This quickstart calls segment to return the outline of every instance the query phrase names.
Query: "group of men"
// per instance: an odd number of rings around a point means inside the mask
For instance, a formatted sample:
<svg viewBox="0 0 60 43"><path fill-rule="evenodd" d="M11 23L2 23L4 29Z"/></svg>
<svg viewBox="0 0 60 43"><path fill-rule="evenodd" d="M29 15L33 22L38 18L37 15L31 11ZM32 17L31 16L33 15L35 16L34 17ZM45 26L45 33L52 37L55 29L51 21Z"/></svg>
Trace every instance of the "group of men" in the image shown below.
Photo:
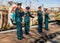
<svg viewBox="0 0 60 43"><path fill-rule="evenodd" d="M30 7L26 7L26 11L24 12L21 6L23 4L21 3L17 3L17 6L15 10L15 19L17 31L17 38L20 40L24 38L23 36L22 25L22 17L24 17L24 21L25 33L27 35L29 35L30 21L30 17L33 18L35 18L30 14L29 9L30 11ZM42 33L42 29L43 19L43 13L40 5L38 8L37 14L38 18L38 32L41 33ZM44 9L45 13L44 12L45 18L45 23L44 21L45 25L45 30L48 30L48 19L49 17L48 16L49 14L47 9Z"/></svg>

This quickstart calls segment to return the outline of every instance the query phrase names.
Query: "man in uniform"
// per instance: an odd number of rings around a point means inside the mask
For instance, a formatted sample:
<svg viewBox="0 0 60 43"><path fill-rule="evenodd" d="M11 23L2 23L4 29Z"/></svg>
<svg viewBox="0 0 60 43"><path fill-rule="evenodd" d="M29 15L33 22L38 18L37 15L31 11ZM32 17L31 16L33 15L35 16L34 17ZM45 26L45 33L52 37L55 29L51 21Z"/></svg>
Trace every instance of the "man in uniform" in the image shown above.
<svg viewBox="0 0 60 43"><path fill-rule="evenodd" d="M48 27L48 19L50 19L49 16L48 10L47 9L43 10L45 11L44 16L45 14L45 22L44 20L45 26L45 30L49 30Z"/></svg>
<svg viewBox="0 0 60 43"><path fill-rule="evenodd" d="M17 31L17 37L20 41L23 37L22 26L22 17L24 14L24 12L21 7L21 3L19 3L18 2L17 7L15 10L15 19Z"/></svg>
<svg viewBox="0 0 60 43"><path fill-rule="evenodd" d="M7 14L8 11L7 10L3 10L2 19L2 28L1 26L2 30L3 30L7 29L8 17L8 12ZM5 25L4 26L4 24L5 24Z"/></svg>
<svg viewBox="0 0 60 43"><path fill-rule="evenodd" d="M39 6L38 9L37 13L38 17L38 32L41 33L42 31L42 21L43 23L42 11L41 6Z"/></svg>
<svg viewBox="0 0 60 43"><path fill-rule="evenodd" d="M26 11L24 16L24 20L25 26L24 24L25 30L25 34L28 35L29 34L30 22L30 17L33 18L35 17L31 16L30 11L29 13L30 7L26 7Z"/></svg>

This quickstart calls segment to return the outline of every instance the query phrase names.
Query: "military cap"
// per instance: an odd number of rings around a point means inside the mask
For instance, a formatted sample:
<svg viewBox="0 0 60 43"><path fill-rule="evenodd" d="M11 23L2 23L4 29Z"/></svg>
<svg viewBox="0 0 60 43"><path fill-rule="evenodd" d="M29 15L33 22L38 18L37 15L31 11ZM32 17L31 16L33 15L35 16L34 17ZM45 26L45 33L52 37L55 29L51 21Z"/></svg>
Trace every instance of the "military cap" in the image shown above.
<svg viewBox="0 0 60 43"><path fill-rule="evenodd" d="M42 7L40 6L39 6L38 9Z"/></svg>
<svg viewBox="0 0 60 43"><path fill-rule="evenodd" d="M17 3L17 5L22 5L22 3Z"/></svg>
<svg viewBox="0 0 60 43"><path fill-rule="evenodd" d="M26 9L30 9L30 7L26 7Z"/></svg>

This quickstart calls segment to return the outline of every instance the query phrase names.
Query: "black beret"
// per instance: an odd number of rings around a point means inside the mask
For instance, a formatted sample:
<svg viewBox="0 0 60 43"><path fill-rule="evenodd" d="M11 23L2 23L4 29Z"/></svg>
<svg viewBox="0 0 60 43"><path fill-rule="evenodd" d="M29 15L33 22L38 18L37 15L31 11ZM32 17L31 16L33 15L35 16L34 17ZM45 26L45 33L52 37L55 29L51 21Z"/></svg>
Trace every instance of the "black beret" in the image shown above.
<svg viewBox="0 0 60 43"><path fill-rule="evenodd" d="M30 9L30 7L26 7L26 9Z"/></svg>
<svg viewBox="0 0 60 43"><path fill-rule="evenodd" d="M17 3L17 5L22 5L22 3Z"/></svg>
<svg viewBox="0 0 60 43"><path fill-rule="evenodd" d="M41 6L37 7L40 8L41 8Z"/></svg>

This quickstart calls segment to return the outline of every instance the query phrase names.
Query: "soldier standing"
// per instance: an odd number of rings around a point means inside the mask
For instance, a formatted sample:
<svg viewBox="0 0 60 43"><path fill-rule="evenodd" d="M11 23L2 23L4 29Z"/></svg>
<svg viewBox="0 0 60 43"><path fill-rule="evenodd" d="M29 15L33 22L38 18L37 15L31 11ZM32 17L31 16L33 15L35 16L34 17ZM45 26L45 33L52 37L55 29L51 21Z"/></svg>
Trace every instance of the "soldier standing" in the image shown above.
<svg viewBox="0 0 60 43"><path fill-rule="evenodd" d="M30 22L30 17L33 18L35 17L31 16L30 11L29 13L30 7L26 7L26 11L24 16L24 20L25 26L24 24L25 30L25 34L28 35L29 34Z"/></svg>
<svg viewBox="0 0 60 43"><path fill-rule="evenodd" d="M45 11L44 16L45 14L45 22L44 20L45 26L45 30L50 30L48 29L48 25L49 21L48 23L49 16L48 9L43 10Z"/></svg>
<svg viewBox="0 0 60 43"><path fill-rule="evenodd" d="M39 6L38 9L37 13L38 17L38 32L41 33L42 31L42 21L43 23L42 11L41 6Z"/></svg>
<svg viewBox="0 0 60 43"><path fill-rule="evenodd" d="M8 17L8 12L7 14L8 11L7 10L3 10L2 17L2 28L1 26L2 30L7 29Z"/></svg>
<svg viewBox="0 0 60 43"><path fill-rule="evenodd" d="M17 7L15 10L15 19L17 31L17 37L20 41L23 37L22 26L22 17L24 14L24 13L21 7L21 3L19 3L18 2Z"/></svg>

